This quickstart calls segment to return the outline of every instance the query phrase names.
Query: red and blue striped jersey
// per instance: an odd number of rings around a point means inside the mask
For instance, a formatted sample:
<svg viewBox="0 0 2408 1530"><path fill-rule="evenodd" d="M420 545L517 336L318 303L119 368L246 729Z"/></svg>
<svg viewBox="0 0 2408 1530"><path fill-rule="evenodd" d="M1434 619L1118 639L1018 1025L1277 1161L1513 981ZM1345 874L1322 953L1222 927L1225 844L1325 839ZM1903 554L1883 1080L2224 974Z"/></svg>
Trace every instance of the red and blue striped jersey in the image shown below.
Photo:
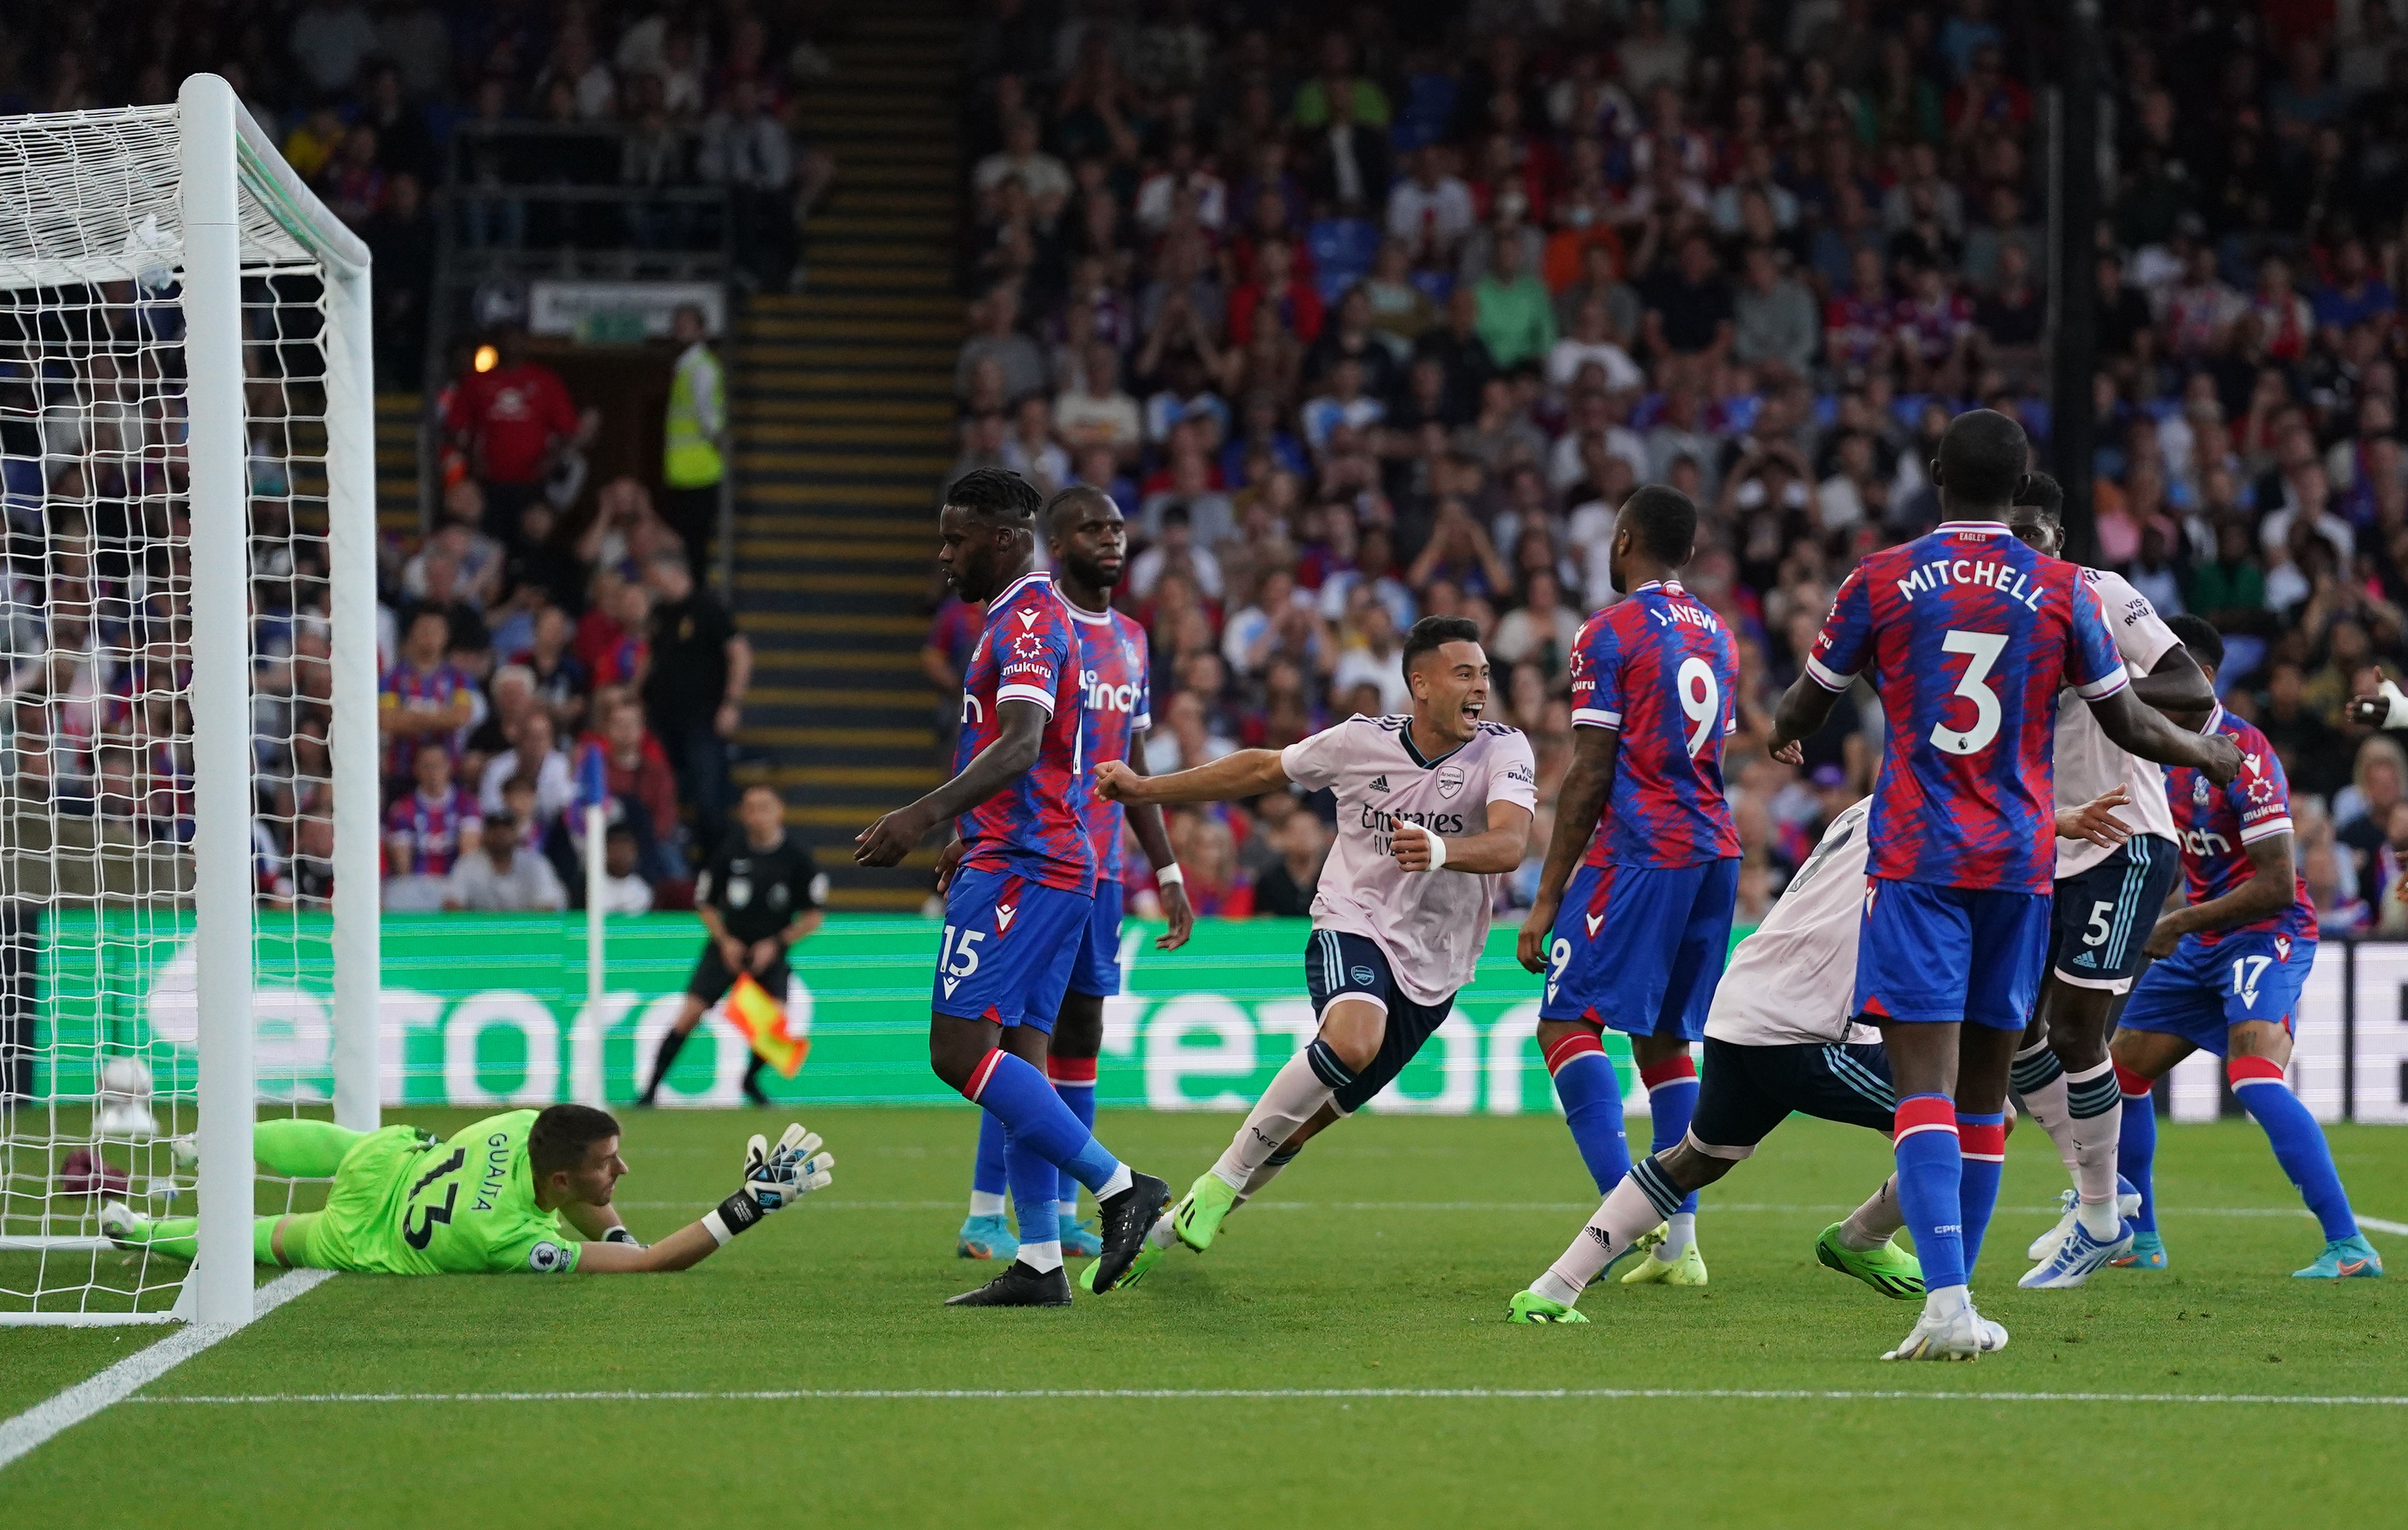
<svg viewBox="0 0 2408 1530"><path fill-rule="evenodd" d="M1584 858L1585 864L1674 868L1742 854L1723 785L1724 737L1736 728L1737 656L1727 626L1675 581L1649 581L1584 622L1576 638L1570 664L1573 724L1615 728L1620 737L1609 802Z"/></svg>
<svg viewBox="0 0 2408 1530"><path fill-rule="evenodd" d="M2088 702L2104 698L2128 684L2127 671L2103 613L2076 565L2035 552L1996 522L1952 522L1914 541L1872 553L1843 582L1806 665L1807 673L1828 689L1841 692L1868 663L1885 719L1886 743L1869 833L1871 877L1968 889L2047 894L2054 877L2054 738L2059 689L2069 683Z"/></svg>
<svg viewBox="0 0 2408 1530"><path fill-rule="evenodd" d="M2254 725L2225 711L2219 704L2202 733L2229 736L2242 751L2242 767L2231 781L2219 788L2201 771L2186 765L2166 769L2168 797L2181 848L2188 903L2195 906L2232 893L2254 876L2247 846L2270 836L2292 832L2286 779L2281 762L2264 736ZM2211 947L2228 935L2260 931L2296 939L2315 940L2318 932L2318 919L2303 879L2295 874L2294 900L2279 914L2246 924L2197 932L2188 938Z"/></svg>
<svg viewBox="0 0 2408 1530"><path fill-rule="evenodd" d="M1091 615L1063 598L1063 606L1071 618L1081 645L1081 686L1084 699L1081 753L1083 771L1082 810L1099 880L1121 881L1125 812L1122 803L1098 798L1092 791L1093 771L1100 761L1127 761L1138 735L1150 730L1150 665L1146 630L1135 619L1115 609Z"/></svg>
<svg viewBox="0 0 2408 1530"><path fill-rule="evenodd" d="M464 788L454 786L446 798L428 799L423 791L412 790L394 802L389 810L384 830L388 846L387 875L448 875L466 847L471 825L480 824L480 814L475 801Z"/></svg>
<svg viewBox="0 0 2408 1530"><path fill-rule="evenodd" d="M1082 815L1082 802L1090 794L1082 759L1083 708L1080 643L1067 606L1042 573L1030 573L990 602L983 629L966 670L962 717L954 758L956 774L999 736L998 707L1005 701L1026 701L1048 713L1036 763L998 793L958 816L957 830L965 844L965 869L1007 871L1049 887L1092 894L1096 865Z"/></svg>
<svg viewBox="0 0 2408 1530"><path fill-rule="evenodd" d="M476 688L472 678L446 659L423 671L406 658L397 661L380 684L380 707L407 710L440 711L449 707L457 694ZM457 761L467 735L465 728L450 734L410 736L395 736L387 741L385 769L388 778L407 778L413 771L416 753L421 747L442 747Z"/></svg>

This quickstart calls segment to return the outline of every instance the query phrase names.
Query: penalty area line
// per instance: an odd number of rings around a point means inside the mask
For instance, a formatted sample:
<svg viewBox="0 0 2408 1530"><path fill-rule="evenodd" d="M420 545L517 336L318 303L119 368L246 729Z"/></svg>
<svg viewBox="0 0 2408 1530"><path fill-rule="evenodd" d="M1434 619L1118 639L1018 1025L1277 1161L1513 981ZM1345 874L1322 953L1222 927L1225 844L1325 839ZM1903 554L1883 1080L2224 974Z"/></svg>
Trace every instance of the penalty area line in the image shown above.
<svg viewBox="0 0 2408 1530"><path fill-rule="evenodd" d="M1160 1400L1317 1401L1322 1400L1718 1400L1802 1402L1938 1402L2236 1405L2309 1407L2408 1407L2408 1396L2076 1392L1617 1388L1521 1389L1468 1387L1464 1388L796 1389L713 1392L638 1390L452 1393L368 1393L140 1395L129 1402L155 1406L357 1405L502 1403L796 1402Z"/></svg>
<svg viewBox="0 0 2408 1530"><path fill-rule="evenodd" d="M178 1366L238 1331L238 1325L192 1323L0 1423L0 1469L7 1466L61 1433L122 1401ZM254 1322L333 1276L334 1271L295 1267L254 1291Z"/></svg>

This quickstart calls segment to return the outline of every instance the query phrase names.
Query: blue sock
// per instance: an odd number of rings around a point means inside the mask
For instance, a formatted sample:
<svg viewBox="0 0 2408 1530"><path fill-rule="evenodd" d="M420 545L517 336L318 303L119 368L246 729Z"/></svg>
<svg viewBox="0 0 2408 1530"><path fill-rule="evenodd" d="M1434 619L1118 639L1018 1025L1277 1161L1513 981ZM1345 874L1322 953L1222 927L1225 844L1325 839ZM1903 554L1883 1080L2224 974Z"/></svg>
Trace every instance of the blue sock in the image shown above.
<svg viewBox="0 0 2408 1530"><path fill-rule="evenodd" d="M1049 1058L1048 1072L1054 1089L1079 1121L1092 1132L1095 1116L1095 1059ZM1075 1220L1080 1188L1076 1178L1065 1171L1060 1178L1059 1197L1062 1215Z"/></svg>
<svg viewBox="0 0 2408 1530"><path fill-rule="evenodd" d="M975 1194L1001 1196L1007 1192L1009 1185L1006 1163L1006 1134L1002 1122L993 1114L982 1112L974 1167L972 1190Z"/></svg>
<svg viewBox="0 0 2408 1530"><path fill-rule="evenodd" d="M1903 1223L1913 1237L1928 1292L1963 1285L1967 1282L1961 1205L1962 1165L1953 1102L1944 1094L1909 1095L1898 1101L1894 1120L1894 1151Z"/></svg>
<svg viewBox="0 0 2408 1530"><path fill-rule="evenodd" d="M1059 1227L1052 1199L1061 1173L1055 1165L1033 1148L1023 1133L1007 1129L1006 1156L1017 1216L1018 1237L1022 1244L1059 1242Z"/></svg>
<svg viewBox="0 0 2408 1530"><path fill-rule="evenodd" d="M1960 1112L1956 1115L1960 1154L1959 1192L1964 1266L1969 1278L1978 1262L1979 1252L1998 1198L2004 1160L2004 1113L1971 1114Z"/></svg>
<svg viewBox="0 0 2408 1530"><path fill-rule="evenodd" d="M2291 1091L2279 1065L2265 1058L2233 1058L2227 1065L2236 1097L2267 1136L2279 1164L2319 1222L2328 1242L2356 1237L2359 1231L2331 1157L2326 1137L2309 1110Z"/></svg>
<svg viewBox="0 0 2408 1530"><path fill-rule="evenodd" d="M990 1051L974 1070L964 1094L1004 1123L1021 1145L1071 1176L1090 1191L1099 1194L1122 1165L1098 1143L1036 1066L999 1048ZM1025 1191L1016 1171L1011 1174L1015 1197L1025 1220L1032 1204L1040 1204L1058 1189L1058 1180L1025 1188L1036 1201L1021 1200Z"/></svg>
<svg viewBox="0 0 2408 1530"><path fill-rule="evenodd" d="M2137 1231L2153 1234L2158 1231L2153 1183L2153 1165L2157 1135L2157 1112L2149 1080L2119 1068L2117 1074L2123 1092L2123 1109L2120 1120L2117 1165L2119 1175L2132 1185L2141 1197L2139 1208L2132 1219Z"/></svg>
<svg viewBox="0 0 2408 1530"><path fill-rule="evenodd" d="M1600 1196L1610 1194L1630 1171L1631 1164L1625 1133L1622 1094L1617 1072L1597 1037L1584 1031L1558 1044L1549 1062L1555 1086L1565 1109L1568 1125Z"/></svg>
<svg viewBox="0 0 2408 1530"><path fill-rule="evenodd" d="M1684 1054L1640 1070L1642 1082L1648 1087L1651 1116L1651 1153L1661 1154L1684 1139L1701 1087L1692 1060ZM1693 1191L1679 1203L1676 1211L1695 1214L1698 1197Z"/></svg>

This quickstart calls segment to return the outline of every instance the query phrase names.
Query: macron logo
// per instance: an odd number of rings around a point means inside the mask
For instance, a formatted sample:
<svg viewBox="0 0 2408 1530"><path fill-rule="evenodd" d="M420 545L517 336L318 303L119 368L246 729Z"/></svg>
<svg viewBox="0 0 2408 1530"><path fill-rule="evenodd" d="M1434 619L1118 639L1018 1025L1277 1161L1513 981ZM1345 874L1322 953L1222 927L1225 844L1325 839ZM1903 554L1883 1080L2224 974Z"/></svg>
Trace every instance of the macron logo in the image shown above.
<svg viewBox="0 0 2408 1530"><path fill-rule="evenodd" d="M1015 613L1024 624L1024 631L1032 627L1039 614L1035 609L1021 610Z"/></svg>
<svg viewBox="0 0 2408 1530"><path fill-rule="evenodd" d="M942 979L945 994L948 998L952 997L958 986L960 979L953 977L947 977Z"/></svg>
<svg viewBox="0 0 2408 1530"><path fill-rule="evenodd" d="M1008 932L1010 923L1016 913L1016 905L997 905L996 909L996 922L998 934Z"/></svg>
<svg viewBox="0 0 2408 1530"><path fill-rule="evenodd" d="M1588 936L1593 939L1601 925L1602 919L1601 912L1584 915Z"/></svg>
<svg viewBox="0 0 2408 1530"><path fill-rule="evenodd" d="M1374 793L1386 794L1390 792L1391 788L1384 774L1374 778L1369 784L1369 790Z"/></svg>

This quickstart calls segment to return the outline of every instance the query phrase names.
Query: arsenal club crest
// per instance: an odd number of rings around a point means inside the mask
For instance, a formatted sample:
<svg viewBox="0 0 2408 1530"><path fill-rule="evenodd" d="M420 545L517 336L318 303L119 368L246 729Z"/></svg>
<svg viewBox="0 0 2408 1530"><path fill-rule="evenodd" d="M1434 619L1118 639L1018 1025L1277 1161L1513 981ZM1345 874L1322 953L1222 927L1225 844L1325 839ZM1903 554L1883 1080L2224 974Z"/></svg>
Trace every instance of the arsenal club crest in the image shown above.
<svg viewBox="0 0 2408 1530"><path fill-rule="evenodd" d="M1439 793L1442 799L1452 799L1463 787L1465 780L1464 773L1458 765L1443 765L1436 772L1435 780Z"/></svg>

